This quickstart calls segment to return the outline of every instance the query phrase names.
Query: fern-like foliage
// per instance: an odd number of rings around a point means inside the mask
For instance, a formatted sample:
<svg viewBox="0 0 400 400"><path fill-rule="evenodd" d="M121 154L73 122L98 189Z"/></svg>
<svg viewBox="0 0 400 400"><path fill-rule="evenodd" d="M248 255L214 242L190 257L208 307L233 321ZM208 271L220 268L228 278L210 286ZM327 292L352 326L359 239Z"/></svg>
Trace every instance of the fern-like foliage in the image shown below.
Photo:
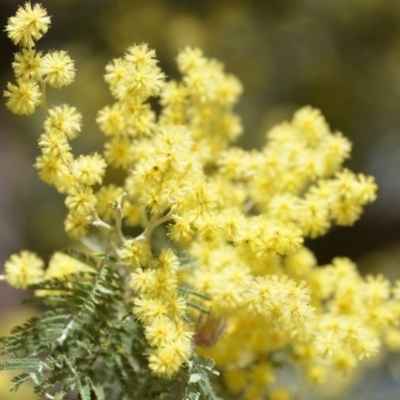
<svg viewBox="0 0 400 400"><path fill-rule="evenodd" d="M117 273L118 267L114 260L104 257L96 272L88 272L71 275L67 279L53 279L31 286L36 294L24 302L48 306L47 310L32 318L22 325L14 328L9 336L0 339L0 356L8 355L10 359L0 362L0 370L21 369L30 371L15 376L11 390L17 390L20 385L29 380L33 380L38 398L94 400L187 399L215 399L207 374L213 371L213 362L194 356L178 375L170 380L157 377L150 371L146 354L148 349L141 324L131 315L132 299L126 294L125 285L126 275ZM75 252L69 254L81 260L83 256Z"/></svg>

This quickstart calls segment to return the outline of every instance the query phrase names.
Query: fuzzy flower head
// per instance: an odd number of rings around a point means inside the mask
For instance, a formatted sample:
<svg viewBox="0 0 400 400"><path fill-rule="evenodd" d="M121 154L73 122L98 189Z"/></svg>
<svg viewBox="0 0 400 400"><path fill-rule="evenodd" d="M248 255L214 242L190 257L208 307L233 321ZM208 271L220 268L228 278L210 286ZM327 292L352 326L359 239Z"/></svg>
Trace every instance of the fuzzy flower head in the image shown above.
<svg viewBox="0 0 400 400"><path fill-rule="evenodd" d="M19 115L30 115L34 113L36 107L40 104L41 100L41 93L38 84L32 81L17 79L17 85L10 83L7 84L7 90L4 91L3 95L7 98L6 105L9 110L13 113Z"/></svg>
<svg viewBox="0 0 400 400"><path fill-rule="evenodd" d="M66 198L65 203L67 207L71 212L75 212L82 215L87 215L94 211L94 208L97 202L97 199L93 193L92 189L88 187L82 188L80 187L75 189L75 188L71 190L69 195Z"/></svg>
<svg viewBox="0 0 400 400"><path fill-rule="evenodd" d="M131 239L126 241L121 251L120 257L123 263L130 266L134 268L141 266L146 266L149 262L151 258L152 254L150 245L143 240Z"/></svg>
<svg viewBox="0 0 400 400"><path fill-rule="evenodd" d="M75 72L74 63L69 56L66 51L54 51L45 55L43 59L43 71L45 75L45 82L49 84L51 87L59 89L64 86L71 84L73 81L75 76Z"/></svg>
<svg viewBox="0 0 400 400"><path fill-rule="evenodd" d="M46 132L54 133L60 135L66 135L69 140L74 139L78 134L81 130L82 122L82 117L75 107L72 107L66 104L49 109L49 114L44 123L44 128Z"/></svg>
<svg viewBox="0 0 400 400"><path fill-rule="evenodd" d="M48 30L50 23L50 18L47 14L46 10L39 4L32 5L30 2L26 2L25 5L19 8L15 16L9 18L6 27L7 36L12 40L14 44L30 48L34 46L36 41L40 39Z"/></svg>
<svg viewBox="0 0 400 400"><path fill-rule="evenodd" d="M40 80L43 72L42 69L42 52L37 52L33 49L27 48L23 48L21 51L15 54L15 59L12 65L16 78L25 78L32 79L36 81Z"/></svg>
<svg viewBox="0 0 400 400"><path fill-rule="evenodd" d="M67 216L64 222L64 226L66 232L70 238L76 240L83 237L87 234L88 226L90 221L86 215L79 214L78 212L70 212Z"/></svg>
<svg viewBox="0 0 400 400"><path fill-rule="evenodd" d="M146 43L142 43L139 45L134 45L129 47L125 56L126 60L131 63L137 68L151 67L156 66L157 62L155 50L149 48Z"/></svg>
<svg viewBox="0 0 400 400"><path fill-rule="evenodd" d="M77 159L73 161L72 167L80 183L84 185L91 186L97 184L101 184L105 170L106 164L104 160L98 153L95 153L91 155L80 155Z"/></svg>
<svg viewBox="0 0 400 400"><path fill-rule="evenodd" d="M92 272L95 270L88 265L66 254L59 252L54 253L49 261L49 264L45 275L46 279L56 278L67 279L67 275L82 272Z"/></svg>
<svg viewBox="0 0 400 400"><path fill-rule="evenodd" d="M43 260L38 257L35 253L28 251L22 251L18 254L13 255L5 262L5 278L8 283L15 288L20 289L26 289L31 284L36 283L41 280L44 274L43 266L44 266Z"/></svg>

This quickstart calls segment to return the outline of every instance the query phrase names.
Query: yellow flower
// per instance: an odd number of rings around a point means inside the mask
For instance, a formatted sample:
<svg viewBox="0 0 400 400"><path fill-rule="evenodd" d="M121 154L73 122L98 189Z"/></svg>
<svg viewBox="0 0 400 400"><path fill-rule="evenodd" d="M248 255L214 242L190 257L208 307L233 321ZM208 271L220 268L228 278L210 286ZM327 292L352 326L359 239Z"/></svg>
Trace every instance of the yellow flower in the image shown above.
<svg viewBox="0 0 400 400"><path fill-rule="evenodd" d="M23 48L21 52L15 54L15 60L12 64L16 78L23 78L32 79L36 81L40 80L43 73L43 61L41 52L37 52L33 49L27 48Z"/></svg>
<svg viewBox="0 0 400 400"><path fill-rule="evenodd" d="M142 217L141 213L141 209L139 205L125 200L123 203L122 212L124 219L125 222L127 226L136 226L140 225Z"/></svg>
<svg viewBox="0 0 400 400"><path fill-rule="evenodd" d="M118 98L128 98L131 96L143 100L151 96L157 96L160 92L165 80L165 76L161 69L155 66L150 66L137 70L132 70L131 73L126 76L124 80L124 89L121 88Z"/></svg>
<svg viewBox="0 0 400 400"><path fill-rule="evenodd" d="M160 269L168 271L172 271L176 272L178 270L179 264L179 260L178 258L170 248L163 248L160 253L157 259L153 260L151 266L156 269Z"/></svg>
<svg viewBox="0 0 400 400"><path fill-rule="evenodd" d="M71 175L67 167L64 163L63 160L53 154L48 153L41 156L37 157L35 167L38 171L39 176L42 180L50 185L55 185L60 192L65 192L65 189L70 186L71 180Z"/></svg>
<svg viewBox="0 0 400 400"><path fill-rule="evenodd" d="M223 376L224 382L225 384L231 392L237 394L243 391L243 390L246 386L248 384L248 380L249 376L246 374L244 370L240 369L232 369L224 371Z"/></svg>
<svg viewBox="0 0 400 400"><path fill-rule="evenodd" d="M43 126L46 132L55 133L61 135L66 135L69 140L74 139L78 134L81 130L82 121L82 117L75 107L72 107L64 103L63 105L52 108L49 110L49 114L46 119Z"/></svg>
<svg viewBox="0 0 400 400"><path fill-rule="evenodd" d="M307 141L311 146L315 146L322 138L330 134L329 127L327 124L325 119L319 110L308 106L302 108L296 112L293 118L293 125L301 129L302 133Z"/></svg>
<svg viewBox="0 0 400 400"><path fill-rule="evenodd" d="M106 164L103 158L97 153L90 155L80 155L77 159L72 162L72 169L78 180L80 184L90 186L97 184L101 184L105 172Z"/></svg>
<svg viewBox="0 0 400 400"><path fill-rule="evenodd" d="M104 77L105 81L109 84L111 92L114 96L117 96L119 87L123 79L129 71L129 67L128 63L125 59L121 58L116 58L106 66L106 73Z"/></svg>
<svg viewBox="0 0 400 400"><path fill-rule="evenodd" d="M177 59L178 68L181 73L185 73L193 69L201 67L205 64L206 60L203 56L203 54L201 50L197 48L186 47L178 54Z"/></svg>
<svg viewBox="0 0 400 400"><path fill-rule="evenodd" d="M70 155L71 147L63 134L62 136L56 133L46 132L41 135L39 139L38 144L42 151L42 155L47 156L51 156L55 158L61 156L65 159L68 153Z"/></svg>
<svg viewBox="0 0 400 400"><path fill-rule="evenodd" d="M290 400L291 398L290 392L286 389L282 388L276 388L278 389L274 389L270 394L269 400Z"/></svg>
<svg viewBox="0 0 400 400"><path fill-rule="evenodd" d="M150 245L143 240L131 239L125 242L120 254L121 259L124 264L130 266L134 268L141 266L146 266L149 262L151 258L152 254Z"/></svg>
<svg viewBox="0 0 400 400"><path fill-rule="evenodd" d="M41 93L38 85L36 82L23 79L17 79L17 85L13 85L11 82L6 85L8 90L4 91L4 97L8 98L6 105L9 110L15 114L22 115L30 115L34 113L35 109L41 102Z"/></svg>
<svg viewBox="0 0 400 400"><path fill-rule="evenodd" d="M67 207L71 212L75 212L82 215L87 215L94 211L97 202L97 198L93 193L92 189L88 187L83 188L77 188L72 189L70 193L66 198L65 203Z"/></svg>
<svg viewBox="0 0 400 400"><path fill-rule="evenodd" d="M35 253L28 251L22 251L18 254L12 255L5 263L5 278L10 285L18 289L26 289L31 284L39 282L44 277L44 262Z"/></svg>
<svg viewBox="0 0 400 400"><path fill-rule="evenodd" d="M193 237L194 233L191 228L190 222L181 218L177 219L176 217L175 223L168 226L168 232L167 234L170 239L181 244L187 243L191 241Z"/></svg>
<svg viewBox="0 0 400 400"><path fill-rule="evenodd" d="M48 267L45 274L46 279L55 278L61 278L66 279L68 274L71 274L81 272L87 272L94 271L94 269L88 265L66 254L59 252L55 252L52 256L49 261Z"/></svg>
<svg viewBox="0 0 400 400"><path fill-rule="evenodd" d="M155 269L149 269L143 270L142 268L138 268L135 272L131 274L130 285L133 290L142 295L146 294L150 292L154 291L155 277Z"/></svg>
<svg viewBox="0 0 400 400"><path fill-rule="evenodd" d="M125 59L139 69L142 68L156 66L157 62L155 50L149 49L147 43L143 43L139 45L130 46L127 51L125 55Z"/></svg>
<svg viewBox="0 0 400 400"><path fill-rule="evenodd" d="M104 134L108 136L116 136L122 133L126 128L126 119L119 104L115 104L112 106L107 106L100 110L97 117L96 121Z"/></svg>
<svg viewBox="0 0 400 400"><path fill-rule="evenodd" d="M114 184L110 184L108 185L102 185L100 189L96 193L97 202L96 206L96 210L101 218L105 221L108 222L115 218L115 214L113 208L111 207L111 203L120 200L124 192L123 188Z"/></svg>
<svg viewBox="0 0 400 400"><path fill-rule="evenodd" d="M105 148L104 155L106 160L109 165L118 168L128 169L132 164L133 161L132 156L133 147L131 142L128 137L124 136L115 136L109 141L105 144Z"/></svg>
<svg viewBox="0 0 400 400"><path fill-rule="evenodd" d="M181 365L182 361L167 347L165 348L161 348L153 351L149 358L149 368L153 371L159 376L167 377L168 378L175 374L179 369Z"/></svg>
<svg viewBox="0 0 400 400"><path fill-rule="evenodd" d="M30 48L34 46L36 41L40 39L48 30L50 23L50 18L47 14L46 10L41 6L43 5L37 3L33 5L29 2L26 2L24 6L19 8L15 16L9 18L6 30L8 37L12 40L14 44Z"/></svg>
<svg viewBox="0 0 400 400"><path fill-rule="evenodd" d="M73 82L75 76L75 72L74 63L69 56L66 51L54 51L47 54L43 57L43 72L45 76L44 81L54 88L60 88L64 86L68 85Z"/></svg>
<svg viewBox="0 0 400 400"><path fill-rule="evenodd" d="M87 216L80 214L76 212L70 212L67 216L64 222L65 231L71 239L78 239L83 237L87 235L88 226L91 222Z"/></svg>
<svg viewBox="0 0 400 400"><path fill-rule="evenodd" d="M159 347L171 340L174 340L175 326L173 322L167 317L159 317L150 322L150 324L145 327L145 335L146 339L152 347Z"/></svg>
<svg viewBox="0 0 400 400"><path fill-rule="evenodd" d="M166 317L170 314L169 313L168 305L164 299L162 300L158 298L136 298L134 302L133 313L140 321L147 325L153 322L155 318Z"/></svg>

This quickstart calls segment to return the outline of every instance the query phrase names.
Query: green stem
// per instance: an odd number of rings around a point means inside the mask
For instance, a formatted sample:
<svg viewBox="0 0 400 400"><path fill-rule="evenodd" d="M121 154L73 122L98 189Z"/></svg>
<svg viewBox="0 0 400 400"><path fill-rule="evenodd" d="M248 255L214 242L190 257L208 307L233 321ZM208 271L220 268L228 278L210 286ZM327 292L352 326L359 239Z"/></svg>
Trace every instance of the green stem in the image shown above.
<svg viewBox="0 0 400 400"><path fill-rule="evenodd" d="M173 213L171 209L167 214L162 217L159 218L153 215L150 220L148 225L144 231L137 239L142 239L143 237L145 241L149 243L150 241L153 230L158 226L171 219L173 215Z"/></svg>
<svg viewBox="0 0 400 400"><path fill-rule="evenodd" d="M100 218L95 210L93 212L94 220L92 223L92 225L97 227L100 228L100 227L110 231L114 229L114 227L113 227L102 220Z"/></svg>
<svg viewBox="0 0 400 400"><path fill-rule="evenodd" d="M206 300L210 300L211 299L210 296L196 292L196 291L182 287L181 286L178 290L183 293L192 295Z"/></svg>
<svg viewBox="0 0 400 400"><path fill-rule="evenodd" d="M42 95L41 106L44 111L47 117L48 116L50 115L49 110L47 106L46 93L46 83L42 80L40 81L41 85Z"/></svg>
<svg viewBox="0 0 400 400"><path fill-rule="evenodd" d="M111 202L111 207L113 208L115 215L116 219L115 222L115 230L119 240L122 245L125 242L125 238L122 232L122 205L127 195L126 192L124 192L120 201L117 201Z"/></svg>
<svg viewBox="0 0 400 400"><path fill-rule="evenodd" d="M246 214L252 209L255 205L254 201L252 199L248 199L246 203L244 205L243 203L242 210L245 215Z"/></svg>

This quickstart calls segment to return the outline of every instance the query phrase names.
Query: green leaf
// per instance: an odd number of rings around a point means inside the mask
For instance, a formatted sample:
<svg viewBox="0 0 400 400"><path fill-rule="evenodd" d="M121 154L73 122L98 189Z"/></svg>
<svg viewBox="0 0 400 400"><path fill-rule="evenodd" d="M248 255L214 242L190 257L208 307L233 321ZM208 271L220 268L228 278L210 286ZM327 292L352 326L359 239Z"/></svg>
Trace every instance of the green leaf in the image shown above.
<svg viewBox="0 0 400 400"><path fill-rule="evenodd" d="M91 400L90 386L86 378L84 382L80 381L79 388L79 392L82 400Z"/></svg>
<svg viewBox="0 0 400 400"><path fill-rule="evenodd" d="M189 378L189 383L196 383L202 379L202 378L201 374L197 373L193 373L195 374L191 374Z"/></svg>
<svg viewBox="0 0 400 400"><path fill-rule="evenodd" d="M97 260L89 255L76 249L68 248L61 251L65 254L76 259L77 260L86 264L90 266L95 267L97 266Z"/></svg>
<svg viewBox="0 0 400 400"><path fill-rule="evenodd" d="M96 396L97 400L105 400L105 395L103 389L100 385L95 384L92 382L91 381L91 386Z"/></svg>
<svg viewBox="0 0 400 400"><path fill-rule="evenodd" d="M203 293L198 292L192 288L188 285L185 285L178 288L179 292L189 295L192 295L200 298L205 300L209 300L212 298L208 295Z"/></svg>
<svg viewBox="0 0 400 400"><path fill-rule="evenodd" d="M19 387L20 385L26 381L31 378L30 374L26 373L22 373L14 377L11 382L13 383L13 385L10 390L12 391L16 391Z"/></svg>
<svg viewBox="0 0 400 400"><path fill-rule="evenodd" d="M186 301L187 305L196 309L202 312L203 313L208 314L211 312L206 308L201 305L201 304L188 300Z"/></svg>
<svg viewBox="0 0 400 400"><path fill-rule="evenodd" d="M185 397L184 400L197 400L199 399L201 394L197 391L193 390L194 391L190 391Z"/></svg>
<svg viewBox="0 0 400 400"><path fill-rule="evenodd" d="M65 396L68 392L67 392L63 390L59 392L54 395L54 400L64 400Z"/></svg>
<svg viewBox="0 0 400 400"><path fill-rule="evenodd" d="M41 374L37 371L35 371L30 374L30 377L36 385L40 385L41 383Z"/></svg>
<svg viewBox="0 0 400 400"><path fill-rule="evenodd" d="M4 361L0 361L0 370L22 369L33 368L38 368L40 364L40 360L39 359L31 358L15 358L10 360Z"/></svg>

